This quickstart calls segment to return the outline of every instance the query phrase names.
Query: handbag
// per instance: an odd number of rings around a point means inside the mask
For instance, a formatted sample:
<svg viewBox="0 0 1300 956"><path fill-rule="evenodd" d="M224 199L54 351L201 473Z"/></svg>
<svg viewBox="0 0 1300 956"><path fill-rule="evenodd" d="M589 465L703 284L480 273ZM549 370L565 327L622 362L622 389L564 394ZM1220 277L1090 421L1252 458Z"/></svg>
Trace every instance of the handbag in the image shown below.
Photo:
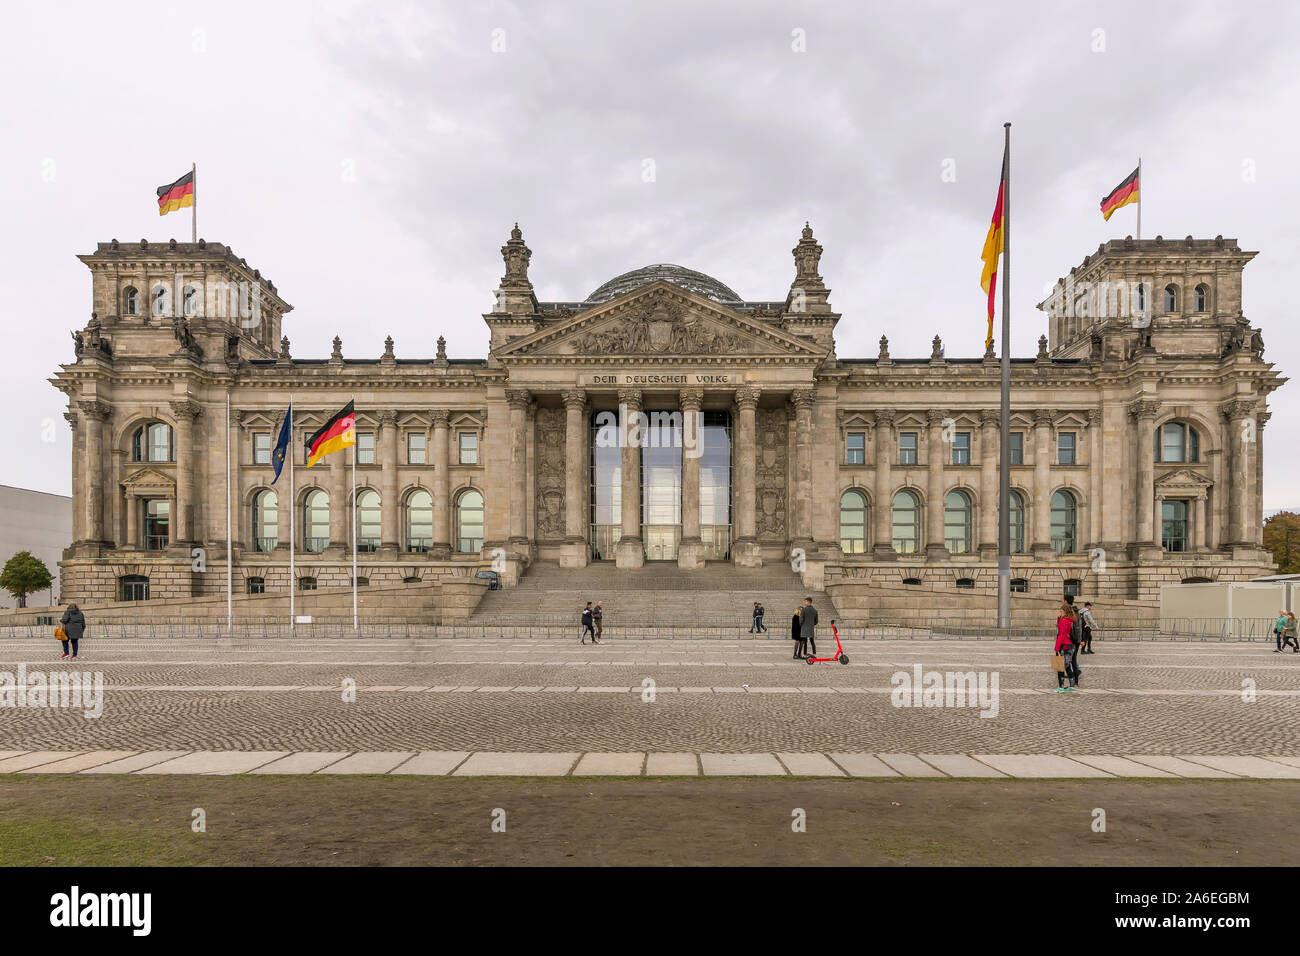
<svg viewBox="0 0 1300 956"><path fill-rule="evenodd" d="M1065 672L1065 660L1063 654L1054 654L1052 660L1054 672L1064 674Z"/></svg>
<svg viewBox="0 0 1300 956"><path fill-rule="evenodd" d="M55 626L54 635L55 639L61 641L65 641L68 639L65 631L61 623Z"/></svg>

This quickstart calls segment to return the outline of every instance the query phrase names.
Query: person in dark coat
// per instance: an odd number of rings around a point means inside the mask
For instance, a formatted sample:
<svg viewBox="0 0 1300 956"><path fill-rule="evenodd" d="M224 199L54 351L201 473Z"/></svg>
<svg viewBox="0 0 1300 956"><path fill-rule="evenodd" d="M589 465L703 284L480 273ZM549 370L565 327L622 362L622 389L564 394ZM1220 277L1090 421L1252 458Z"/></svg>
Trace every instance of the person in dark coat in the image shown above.
<svg viewBox="0 0 1300 956"><path fill-rule="evenodd" d="M812 656L816 656L815 635L815 627L818 622L818 615L811 598L805 598L804 605L800 612L800 629L801 639L808 642Z"/></svg>
<svg viewBox="0 0 1300 956"><path fill-rule="evenodd" d="M585 645L587 635L591 634L593 643L597 643L594 630L594 614L591 602L587 602L586 606L582 613L581 618L582 629L581 636L581 643Z"/></svg>
<svg viewBox="0 0 1300 956"><path fill-rule="evenodd" d="M801 608L797 607L793 615L791 625L791 636L795 644L793 659L803 659L806 652L806 644L801 635Z"/></svg>
<svg viewBox="0 0 1300 956"><path fill-rule="evenodd" d="M64 630L66 638L61 642L63 651L62 659L68 659L69 644L71 644L71 658L75 660L78 656L78 643L83 635L85 627L85 618L77 605L74 603L69 605L67 609L62 616L60 622Z"/></svg>

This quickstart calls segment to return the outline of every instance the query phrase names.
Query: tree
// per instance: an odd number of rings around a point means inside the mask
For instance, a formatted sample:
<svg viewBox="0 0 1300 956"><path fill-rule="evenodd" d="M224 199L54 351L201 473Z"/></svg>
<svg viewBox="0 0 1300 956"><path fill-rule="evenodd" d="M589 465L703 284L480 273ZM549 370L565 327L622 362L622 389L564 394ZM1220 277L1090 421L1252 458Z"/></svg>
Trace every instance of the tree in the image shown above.
<svg viewBox="0 0 1300 956"><path fill-rule="evenodd" d="M1277 513L1266 520L1263 531L1263 543L1270 551L1279 568L1278 573L1287 574L1300 573L1300 514L1290 511Z"/></svg>
<svg viewBox="0 0 1300 956"><path fill-rule="evenodd" d="M0 574L0 587L12 594L17 600L17 607L25 609L27 594L51 588L53 579L45 563L27 551L21 551L9 558Z"/></svg>

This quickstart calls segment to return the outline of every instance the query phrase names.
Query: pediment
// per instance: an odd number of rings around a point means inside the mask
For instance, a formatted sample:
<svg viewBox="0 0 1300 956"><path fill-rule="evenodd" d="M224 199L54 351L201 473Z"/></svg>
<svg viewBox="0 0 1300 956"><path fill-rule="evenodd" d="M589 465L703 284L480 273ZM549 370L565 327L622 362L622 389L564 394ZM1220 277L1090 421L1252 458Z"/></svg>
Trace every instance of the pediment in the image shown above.
<svg viewBox="0 0 1300 956"><path fill-rule="evenodd" d="M175 488L175 482L172 477L153 468L146 467L139 469L126 477L122 483L127 491L133 493L173 493Z"/></svg>
<svg viewBox="0 0 1300 956"><path fill-rule="evenodd" d="M1161 497L1186 497L1197 498L1204 497L1213 483L1210 479L1189 469L1179 469L1160 476L1154 483L1157 494Z"/></svg>
<svg viewBox="0 0 1300 956"><path fill-rule="evenodd" d="M771 357L789 361L821 361L824 350L773 325L759 321L661 280L550 327L512 341L497 350L496 356L507 365L516 360L600 361L633 357L646 358L707 357L713 359L739 357L752 359Z"/></svg>

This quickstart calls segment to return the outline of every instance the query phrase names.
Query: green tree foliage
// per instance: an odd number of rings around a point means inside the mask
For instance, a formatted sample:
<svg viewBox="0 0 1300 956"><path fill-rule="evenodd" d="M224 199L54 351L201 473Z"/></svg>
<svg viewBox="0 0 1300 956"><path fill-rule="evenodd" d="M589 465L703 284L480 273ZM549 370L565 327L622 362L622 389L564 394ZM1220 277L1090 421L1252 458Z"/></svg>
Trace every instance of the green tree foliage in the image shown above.
<svg viewBox="0 0 1300 956"><path fill-rule="evenodd" d="M53 579L46 565L28 551L21 551L9 558L0 574L0 587L12 594L17 600L17 606L21 608L26 607L26 598L29 594L50 588Z"/></svg>
<svg viewBox="0 0 1300 956"><path fill-rule="evenodd" d="M1278 566L1278 574L1300 573L1300 515L1293 512L1279 512L1266 520L1263 531L1263 542L1265 547L1270 550Z"/></svg>

